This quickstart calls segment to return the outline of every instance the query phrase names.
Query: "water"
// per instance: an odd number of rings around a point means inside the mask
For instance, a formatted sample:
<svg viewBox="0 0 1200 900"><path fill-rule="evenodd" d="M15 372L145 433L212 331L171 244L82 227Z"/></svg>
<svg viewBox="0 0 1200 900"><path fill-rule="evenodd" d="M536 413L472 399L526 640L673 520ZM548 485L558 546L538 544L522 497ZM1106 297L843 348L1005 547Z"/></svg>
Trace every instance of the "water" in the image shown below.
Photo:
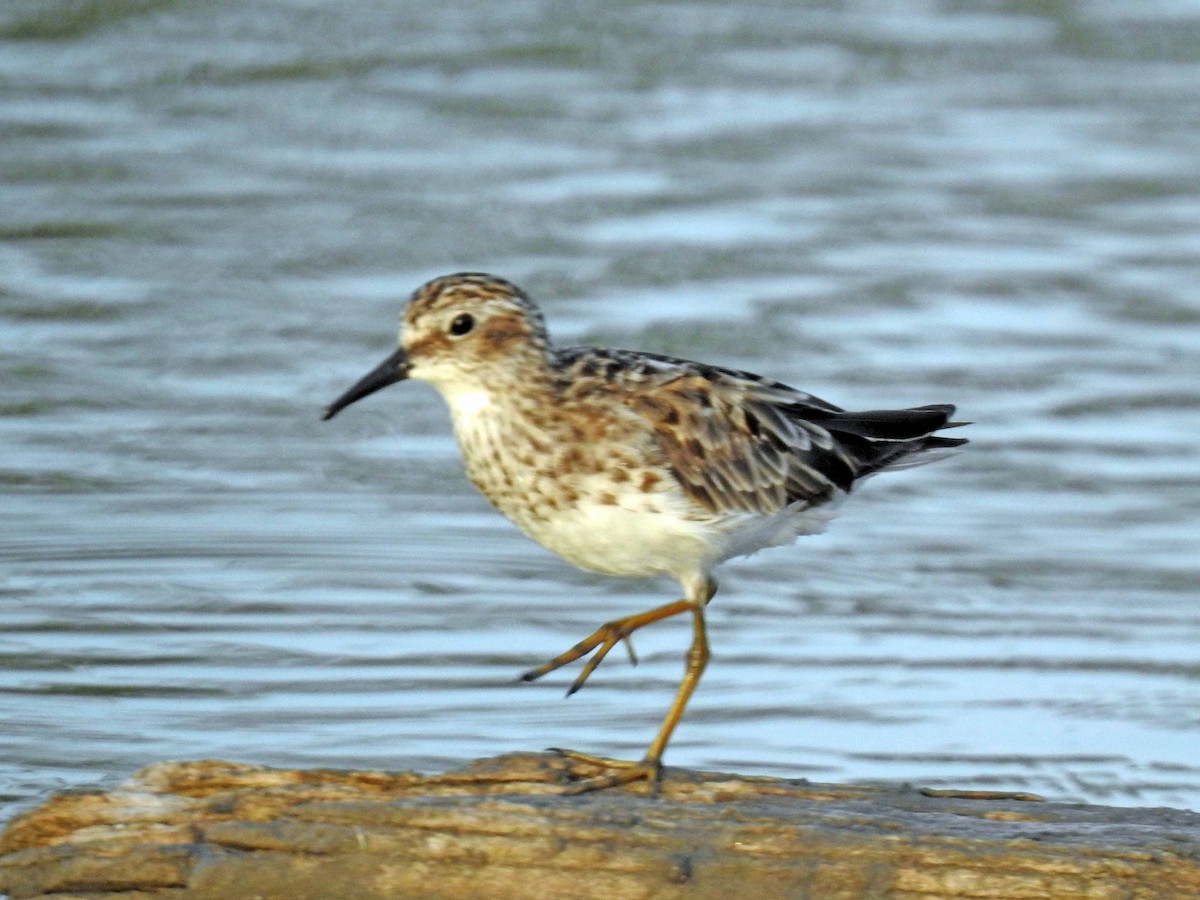
<svg viewBox="0 0 1200 900"><path fill-rule="evenodd" d="M427 387L405 384L321 424L320 408L390 350L400 302L424 278L467 267L507 275L540 299L558 338L676 353L763 371L848 407L957 402L972 425L970 451L950 462L869 482L826 535L725 567L709 621L715 658L667 755L673 764L821 779L1033 790L1055 798L1200 809L1200 421L1200 16L1191 2L682 4L310 4L301 0L193 5L145 0L9 0L0 18L0 796L9 812L67 786L103 782L158 759L214 757L281 765L440 769L474 757L557 745L636 758L651 738L679 678L689 625L668 621L639 635L636 669L615 653L580 695L561 699L573 671L520 687L512 679L610 619L674 599L674 585L581 574L527 541L476 497L461 474L442 405Z"/></svg>

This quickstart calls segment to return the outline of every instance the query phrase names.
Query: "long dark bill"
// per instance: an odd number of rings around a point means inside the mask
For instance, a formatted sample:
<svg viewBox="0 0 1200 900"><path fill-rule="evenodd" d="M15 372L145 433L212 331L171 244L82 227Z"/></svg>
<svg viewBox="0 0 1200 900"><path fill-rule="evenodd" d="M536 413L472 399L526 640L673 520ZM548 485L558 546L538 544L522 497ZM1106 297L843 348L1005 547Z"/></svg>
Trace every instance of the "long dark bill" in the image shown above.
<svg viewBox="0 0 1200 900"><path fill-rule="evenodd" d="M352 386L327 408L322 417L323 422L329 420L345 407L383 388L407 378L410 365L404 350L400 348Z"/></svg>

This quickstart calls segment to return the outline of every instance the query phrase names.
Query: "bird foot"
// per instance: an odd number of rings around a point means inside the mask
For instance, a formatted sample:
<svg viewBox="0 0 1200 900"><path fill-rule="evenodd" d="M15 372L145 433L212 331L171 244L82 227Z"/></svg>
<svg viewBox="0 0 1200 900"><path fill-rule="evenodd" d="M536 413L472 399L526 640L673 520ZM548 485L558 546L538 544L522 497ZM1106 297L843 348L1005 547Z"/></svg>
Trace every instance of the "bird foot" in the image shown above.
<svg viewBox="0 0 1200 900"><path fill-rule="evenodd" d="M572 762L578 763L590 769L598 769L608 774L589 775L563 789L563 795L577 795L641 781L647 781L651 795L657 794L661 783L662 767L660 760L647 758L639 761L630 761L592 755L561 748L551 748L553 752Z"/></svg>
<svg viewBox="0 0 1200 900"><path fill-rule="evenodd" d="M589 636L568 650L542 665L526 672L520 676L519 681L529 682L590 654L590 658L567 692L568 697L578 691L608 654L619 643L625 643L631 662L636 665L637 659L630 637L634 631L644 626L693 608L689 600L684 599L647 612L614 620L604 624Z"/></svg>
<svg viewBox="0 0 1200 900"><path fill-rule="evenodd" d="M567 691L568 697L580 689L613 647L622 641L626 644L631 662L636 666L637 660L629 634L621 622L610 622L600 628L589 637L566 652L544 664L523 674L519 680L529 682L572 662L595 650L595 652Z"/></svg>

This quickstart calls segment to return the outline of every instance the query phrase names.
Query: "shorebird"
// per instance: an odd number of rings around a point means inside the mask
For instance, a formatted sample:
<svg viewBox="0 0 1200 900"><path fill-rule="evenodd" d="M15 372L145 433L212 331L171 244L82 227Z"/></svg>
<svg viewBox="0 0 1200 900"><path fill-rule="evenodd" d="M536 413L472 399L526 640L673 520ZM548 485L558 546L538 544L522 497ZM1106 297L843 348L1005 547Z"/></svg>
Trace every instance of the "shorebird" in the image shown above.
<svg viewBox="0 0 1200 900"><path fill-rule="evenodd" d="M579 793L644 780L657 789L664 750L710 658L704 610L718 588L712 572L720 562L822 531L840 501L866 476L934 461L967 441L935 433L962 423L949 421L955 406L942 404L897 410L849 412L807 393L748 372L650 353L552 345L540 310L514 283L485 273L459 273L435 279L416 289L403 312L398 349L333 402L322 416L327 421L347 406L405 378L429 382L447 402L467 475L484 496L533 540L582 569L618 576L669 575L680 583L684 597L648 611L609 621L579 643L520 677L529 682L592 653L567 693L577 692L612 649L644 626L679 614L691 615L693 635L682 680L658 732L640 762L593 758L608 774L573 783L566 792Z"/></svg>

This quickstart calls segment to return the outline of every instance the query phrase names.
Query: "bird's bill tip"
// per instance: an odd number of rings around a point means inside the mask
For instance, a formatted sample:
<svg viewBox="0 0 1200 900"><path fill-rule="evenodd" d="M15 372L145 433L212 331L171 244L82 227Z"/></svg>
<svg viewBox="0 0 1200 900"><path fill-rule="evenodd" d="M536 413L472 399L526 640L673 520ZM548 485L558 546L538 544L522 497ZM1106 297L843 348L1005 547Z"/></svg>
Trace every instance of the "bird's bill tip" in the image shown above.
<svg viewBox="0 0 1200 900"><path fill-rule="evenodd" d="M324 410L321 421L328 421L344 408L383 388L407 378L410 366L407 356L402 348L398 348L395 352L354 384Z"/></svg>

